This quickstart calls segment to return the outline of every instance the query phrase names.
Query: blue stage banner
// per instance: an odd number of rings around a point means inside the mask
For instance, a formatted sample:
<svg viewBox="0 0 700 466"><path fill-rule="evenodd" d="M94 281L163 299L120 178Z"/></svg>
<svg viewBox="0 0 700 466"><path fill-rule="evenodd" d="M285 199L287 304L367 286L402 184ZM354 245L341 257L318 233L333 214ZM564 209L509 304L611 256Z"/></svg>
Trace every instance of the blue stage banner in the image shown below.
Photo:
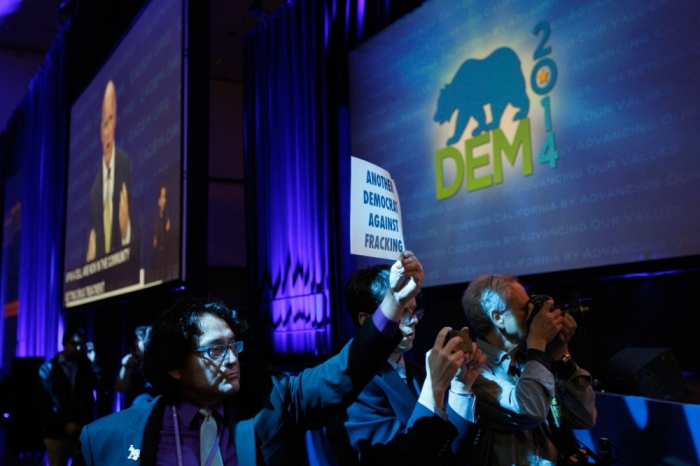
<svg viewBox="0 0 700 466"><path fill-rule="evenodd" d="M417 252L426 267L426 286L465 282L483 273L533 274L700 254L700 112L700 2L679 0L567 2L559 1L530 2L433 0L425 3L350 54L350 111L353 155L389 170L401 195L406 248ZM358 265L368 265L373 260L357 257Z"/></svg>

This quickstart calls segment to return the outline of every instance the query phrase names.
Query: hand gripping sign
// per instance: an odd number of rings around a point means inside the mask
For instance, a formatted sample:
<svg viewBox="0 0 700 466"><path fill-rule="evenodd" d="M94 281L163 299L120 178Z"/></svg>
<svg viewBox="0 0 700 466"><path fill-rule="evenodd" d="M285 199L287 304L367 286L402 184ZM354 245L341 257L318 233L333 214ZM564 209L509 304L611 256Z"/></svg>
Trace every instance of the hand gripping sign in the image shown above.
<svg viewBox="0 0 700 466"><path fill-rule="evenodd" d="M373 164L351 156L351 253L361 255L394 260L405 250L399 198L396 186L387 171Z"/></svg>

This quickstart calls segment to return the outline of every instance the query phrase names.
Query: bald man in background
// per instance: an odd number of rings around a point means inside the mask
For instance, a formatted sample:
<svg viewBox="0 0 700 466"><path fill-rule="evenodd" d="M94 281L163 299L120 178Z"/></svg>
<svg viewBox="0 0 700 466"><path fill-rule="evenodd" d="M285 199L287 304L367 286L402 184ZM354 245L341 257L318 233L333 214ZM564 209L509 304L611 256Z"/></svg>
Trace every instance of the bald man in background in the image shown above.
<svg viewBox="0 0 700 466"><path fill-rule="evenodd" d="M122 248L130 243L132 235L129 208L130 171L129 166L129 156L123 151L116 148L115 139L115 132L117 120L117 112L116 91L114 82L110 80L106 86L103 100L100 137L102 149L101 167L92 186L91 197L90 226L86 259L88 262Z"/></svg>

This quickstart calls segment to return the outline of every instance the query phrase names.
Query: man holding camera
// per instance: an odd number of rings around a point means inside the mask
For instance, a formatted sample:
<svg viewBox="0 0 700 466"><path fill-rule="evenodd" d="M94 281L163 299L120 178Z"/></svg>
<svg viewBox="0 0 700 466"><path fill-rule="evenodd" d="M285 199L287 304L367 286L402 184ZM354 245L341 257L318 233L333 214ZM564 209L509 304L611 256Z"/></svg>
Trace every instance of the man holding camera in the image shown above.
<svg viewBox="0 0 700 466"><path fill-rule="evenodd" d="M552 299L545 301L538 313L524 288L513 275L482 275L470 283L462 299L463 308L474 329L482 336L478 347L487 355L482 371L472 387L476 397L477 439L470 455L471 464L554 465L559 461L568 459L575 444L571 428L592 428L596 419L595 398L590 374L576 364L569 353L568 344L578 325L572 315L553 308Z"/></svg>

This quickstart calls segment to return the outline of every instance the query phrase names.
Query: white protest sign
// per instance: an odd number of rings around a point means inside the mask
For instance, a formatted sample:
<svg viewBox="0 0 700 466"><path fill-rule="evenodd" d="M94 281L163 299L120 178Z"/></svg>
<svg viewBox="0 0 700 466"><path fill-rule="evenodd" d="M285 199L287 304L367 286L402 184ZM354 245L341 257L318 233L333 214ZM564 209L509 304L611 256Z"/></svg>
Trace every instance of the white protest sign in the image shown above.
<svg viewBox="0 0 700 466"><path fill-rule="evenodd" d="M355 157L351 157L351 196L350 200L351 222L351 253L361 255L392 260L396 260L405 249L399 197L396 186L387 171L373 164Z"/></svg>

